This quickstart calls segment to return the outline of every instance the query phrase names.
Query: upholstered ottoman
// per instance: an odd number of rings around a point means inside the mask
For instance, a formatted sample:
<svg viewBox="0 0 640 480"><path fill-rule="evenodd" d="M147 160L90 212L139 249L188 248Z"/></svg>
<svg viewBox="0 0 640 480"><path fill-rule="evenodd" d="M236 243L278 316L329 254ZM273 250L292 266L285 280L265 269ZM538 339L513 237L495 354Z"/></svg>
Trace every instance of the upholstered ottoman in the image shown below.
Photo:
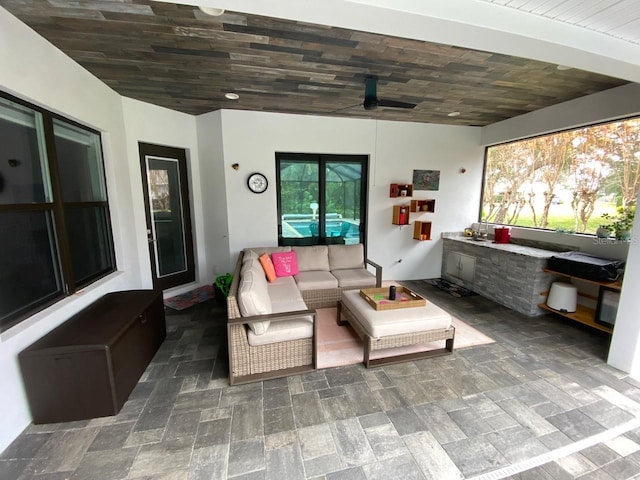
<svg viewBox="0 0 640 480"><path fill-rule="evenodd" d="M364 363L366 367L381 365L425 358L452 353L454 346L455 329L451 323L451 316L439 307L428 301L425 306L403 308L384 310L376 310L361 296L358 290L342 291L341 300L338 304L338 323L343 325L348 322L364 342ZM445 347L412 354L394 355L376 359L369 359L372 351L432 342L445 339ZM346 321L342 320L343 315Z"/></svg>

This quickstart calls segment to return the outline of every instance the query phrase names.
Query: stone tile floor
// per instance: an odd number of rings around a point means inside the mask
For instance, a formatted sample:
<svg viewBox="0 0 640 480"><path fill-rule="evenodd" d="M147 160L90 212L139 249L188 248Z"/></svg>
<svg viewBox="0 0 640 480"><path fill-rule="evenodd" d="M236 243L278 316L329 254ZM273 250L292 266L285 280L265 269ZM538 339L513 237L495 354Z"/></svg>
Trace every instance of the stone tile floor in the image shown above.
<svg viewBox="0 0 640 480"><path fill-rule="evenodd" d="M404 282L492 338L497 343L455 351L453 355L371 369L359 365L322 370L293 377L234 387L227 386L225 310L211 301L182 312L167 311L168 337L118 416L62 424L30 426L0 455L0 479L214 479L369 479L460 479L464 478L565 479L597 480L640 478L640 384L605 364L609 336L551 316L528 318L478 296L455 298L421 281Z"/></svg>

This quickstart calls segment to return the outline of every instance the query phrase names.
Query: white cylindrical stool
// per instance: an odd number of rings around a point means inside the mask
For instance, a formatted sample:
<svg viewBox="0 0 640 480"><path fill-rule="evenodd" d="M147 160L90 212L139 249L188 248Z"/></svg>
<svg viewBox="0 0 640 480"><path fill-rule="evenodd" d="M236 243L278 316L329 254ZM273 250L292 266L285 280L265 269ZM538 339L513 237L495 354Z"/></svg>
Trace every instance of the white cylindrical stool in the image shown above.
<svg viewBox="0 0 640 480"><path fill-rule="evenodd" d="M577 288L572 284L564 282L554 282L551 286L549 294L547 298L547 306L555 310L563 312L575 312L577 308Z"/></svg>

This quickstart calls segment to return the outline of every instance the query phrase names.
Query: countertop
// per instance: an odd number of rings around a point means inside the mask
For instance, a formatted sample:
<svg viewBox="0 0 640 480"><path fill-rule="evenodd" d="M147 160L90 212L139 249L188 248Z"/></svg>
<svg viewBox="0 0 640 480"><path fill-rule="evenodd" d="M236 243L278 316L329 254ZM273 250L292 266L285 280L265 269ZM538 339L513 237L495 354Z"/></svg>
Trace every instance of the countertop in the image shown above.
<svg viewBox="0 0 640 480"><path fill-rule="evenodd" d="M559 252L554 251L520 245L512 243L504 244L499 244L495 243L491 240L474 240L470 237L467 237L460 233L454 232L446 232L442 234L442 238L469 244L481 248L485 248L538 258L549 258L558 253Z"/></svg>

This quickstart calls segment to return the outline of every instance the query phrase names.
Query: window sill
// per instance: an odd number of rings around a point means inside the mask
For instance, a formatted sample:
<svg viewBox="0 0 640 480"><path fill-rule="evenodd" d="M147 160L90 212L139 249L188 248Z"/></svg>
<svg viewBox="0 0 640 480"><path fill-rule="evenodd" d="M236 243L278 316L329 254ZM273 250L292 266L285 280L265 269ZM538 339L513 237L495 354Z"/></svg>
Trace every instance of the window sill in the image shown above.
<svg viewBox="0 0 640 480"><path fill-rule="evenodd" d="M121 289L126 288L123 282L126 277L124 272L120 271L115 271L110 274L94 282L72 295L65 297L52 305L24 320L0 334L0 344L4 343L17 336L35 327L40 327L36 338L26 341L29 343L40 337L60 324L65 320L100 297L107 293ZM25 343L24 347L29 346Z"/></svg>

